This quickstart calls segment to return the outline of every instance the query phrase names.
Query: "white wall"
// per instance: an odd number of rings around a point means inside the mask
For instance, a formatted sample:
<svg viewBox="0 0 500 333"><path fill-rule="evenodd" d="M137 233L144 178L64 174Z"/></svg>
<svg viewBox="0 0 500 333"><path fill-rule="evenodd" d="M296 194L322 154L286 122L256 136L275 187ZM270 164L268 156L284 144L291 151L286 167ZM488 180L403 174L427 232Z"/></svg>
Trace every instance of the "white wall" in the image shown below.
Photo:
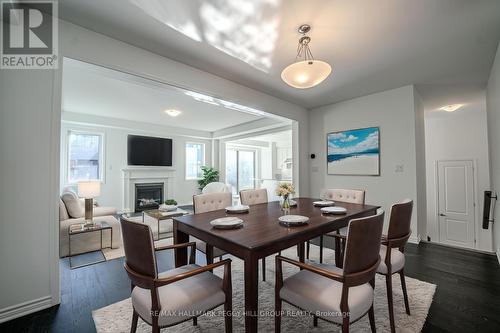
<svg viewBox="0 0 500 333"><path fill-rule="evenodd" d="M490 155L491 181L492 189L498 193L500 193L500 45L499 45L489 79L487 90L487 106L488 128ZM493 226L494 236L494 248L500 261L500 205L497 199L495 222Z"/></svg>
<svg viewBox="0 0 500 333"><path fill-rule="evenodd" d="M34 70L2 70L0 74L1 94L1 165L2 189L0 234L2 238L0 259L3 269L0 275L0 321L11 319L59 303L58 237L59 154L62 71ZM306 109L158 55L60 20L59 33L59 58L68 57L97 64L184 87L286 117L298 121L300 139L299 154L300 175L299 182L301 193L307 195L309 189L307 163L308 116Z"/></svg>
<svg viewBox="0 0 500 333"><path fill-rule="evenodd" d="M475 237L477 242L475 248L486 251L492 251L491 233L482 229L482 208L484 193L490 187L488 147L485 96L476 99L455 112L446 112L431 110L426 110L425 123L426 144L427 194L427 208L428 233L432 241L438 241L439 237L438 230L438 207L436 207L437 197L436 163L440 160L473 160L475 166L476 216Z"/></svg>
<svg viewBox="0 0 500 333"><path fill-rule="evenodd" d="M425 239L427 235L427 202L426 195L427 197L426 188L426 159L427 159L425 151L426 142L425 125L425 120L424 116L425 112L423 102L418 92L414 86L413 90L414 100L415 126L415 143L416 175L417 197L418 205L416 209L418 225L418 233L421 239Z"/></svg>
<svg viewBox="0 0 500 333"><path fill-rule="evenodd" d="M406 198L411 198L415 202L412 220L413 242L417 237L417 214L419 203L417 199L416 172L415 113L413 85L366 96L318 108L311 111L310 124L310 152L316 154L316 158L310 162L311 178L311 194L318 197L322 188L349 188L366 190L366 202L370 204L379 205L388 212L392 204ZM326 137L329 132L374 126L380 126L380 176L343 176L327 175L326 164ZM395 171L397 165L402 165L405 171L401 172Z"/></svg>
<svg viewBox="0 0 500 333"><path fill-rule="evenodd" d="M175 132L166 127L162 129L145 123L141 124L135 123L135 129L128 128L127 123L117 119L109 119L109 122L104 122L102 118L88 115L83 115L86 121L76 124L67 119L73 119L63 112L61 134L61 168L60 183L61 189L68 185L67 178L67 134L69 130L88 131L104 134L104 180L101 190L101 194L96 200L101 206L114 206L121 212L125 208L122 203L123 195L123 176L121 170L127 166L127 138L128 134L171 138L173 142L173 163L172 168L175 172L172 191L174 199L181 205L192 204L192 195L198 192L198 185L196 180L185 180L185 142L205 143L205 165L212 165L212 155L211 138L201 139L204 133L200 132L198 136L193 137L193 131L189 131L189 135L181 135L182 129L178 128ZM102 124L110 122L115 123L113 127Z"/></svg>

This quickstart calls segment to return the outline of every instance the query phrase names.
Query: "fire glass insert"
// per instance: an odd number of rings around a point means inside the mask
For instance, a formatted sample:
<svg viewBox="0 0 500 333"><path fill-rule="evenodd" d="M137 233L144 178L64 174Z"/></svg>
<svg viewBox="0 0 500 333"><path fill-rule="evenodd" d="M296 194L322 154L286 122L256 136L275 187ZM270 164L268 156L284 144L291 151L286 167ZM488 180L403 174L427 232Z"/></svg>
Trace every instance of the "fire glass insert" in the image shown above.
<svg viewBox="0 0 500 333"><path fill-rule="evenodd" d="M139 212L150 209L157 209L163 201L164 183L141 183L139 184L135 184L135 212Z"/></svg>

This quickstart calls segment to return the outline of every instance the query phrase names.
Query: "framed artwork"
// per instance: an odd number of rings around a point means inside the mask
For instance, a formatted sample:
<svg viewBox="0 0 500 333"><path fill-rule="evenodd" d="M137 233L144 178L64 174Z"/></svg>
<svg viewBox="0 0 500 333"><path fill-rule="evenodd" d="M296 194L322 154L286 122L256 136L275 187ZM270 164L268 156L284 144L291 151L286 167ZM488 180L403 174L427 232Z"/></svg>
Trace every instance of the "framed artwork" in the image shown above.
<svg viewBox="0 0 500 333"><path fill-rule="evenodd" d="M327 173L331 175L369 175L376 176L380 175L380 152L379 127L371 127L369 128L355 129L337 132L327 133Z"/></svg>

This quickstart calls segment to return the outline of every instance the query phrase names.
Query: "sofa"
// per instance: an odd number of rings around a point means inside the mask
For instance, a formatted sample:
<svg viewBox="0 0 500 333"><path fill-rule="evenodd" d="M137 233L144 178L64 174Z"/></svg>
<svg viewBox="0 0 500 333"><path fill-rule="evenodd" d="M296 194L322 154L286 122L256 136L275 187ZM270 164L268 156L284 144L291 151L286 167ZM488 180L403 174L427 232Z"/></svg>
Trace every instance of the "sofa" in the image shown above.
<svg viewBox="0 0 500 333"><path fill-rule="evenodd" d="M69 255L69 236L68 234L69 226L75 224L80 224L85 222L84 213L84 199L78 198L75 192L66 189L61 196L59 202L60 238L60 257L65 257ZM93 209L94 219L95 222L105 221L112 227L113 233L113 248L119 248L122 244L120 223L116 218L117 210L113 207L101 207L96 204ZM72 250L72 255L101 249L100 248L100 232L91 232L72 236L71 242ZM103 248L109 247L111 242L111 232L108 230L103 230Z"/></svg>

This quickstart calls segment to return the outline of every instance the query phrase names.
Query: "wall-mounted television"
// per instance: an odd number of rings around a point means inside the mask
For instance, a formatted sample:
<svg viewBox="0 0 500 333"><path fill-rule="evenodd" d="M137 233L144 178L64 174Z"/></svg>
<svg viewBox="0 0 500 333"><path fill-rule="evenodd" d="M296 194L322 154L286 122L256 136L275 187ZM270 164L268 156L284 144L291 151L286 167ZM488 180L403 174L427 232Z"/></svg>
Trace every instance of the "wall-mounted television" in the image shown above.
<svg viewBox="0 0 500 333"><path fill-rule="evenodd" d="M151 137L132 135L128 135L128 151L127 155L128 159L128 165L149 166L172 166L172 139Z"/></svg>

